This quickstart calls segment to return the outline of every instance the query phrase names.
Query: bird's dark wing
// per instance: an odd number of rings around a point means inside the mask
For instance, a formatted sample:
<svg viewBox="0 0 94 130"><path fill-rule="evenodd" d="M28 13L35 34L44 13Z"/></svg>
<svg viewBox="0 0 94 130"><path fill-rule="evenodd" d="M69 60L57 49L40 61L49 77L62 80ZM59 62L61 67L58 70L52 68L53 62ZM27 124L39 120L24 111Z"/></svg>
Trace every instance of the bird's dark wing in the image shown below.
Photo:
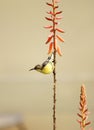
<svg viewBox="0 0 94 130"><path fill-rule="evenodd" d="M42 69L47 65L49 61L44 61L42 64Z"/></svg>
<svg viewBox="0 0 94 130"><path fill-rule="evenodd" d="M54 58L54 53L52 51L52 54L46 59L48 60L52 62L53 62Z"/></svg>

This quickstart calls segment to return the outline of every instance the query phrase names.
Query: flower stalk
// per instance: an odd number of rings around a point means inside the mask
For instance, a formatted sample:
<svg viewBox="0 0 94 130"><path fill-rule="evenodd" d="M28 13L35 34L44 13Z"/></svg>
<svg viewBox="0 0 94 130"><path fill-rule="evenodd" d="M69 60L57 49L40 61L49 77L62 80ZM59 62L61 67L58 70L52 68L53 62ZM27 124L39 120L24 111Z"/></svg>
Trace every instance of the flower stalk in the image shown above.
<svg viewBox="0 0 94 130"><path fill-rule="evenodd" d="M53 18L53 41L54 45L53 43L54 47L54 65L53 78L53 84L54 82L53 87L53 130L56 130L56 47L55 40L56 36L55 25L55 15ZM53 6L53 14L55 14L55 2L56 1L52 0Z"/></svg>
<svg viewBox="0 0 94 130"><path fill-rule="evenodd" d="M80 103L79 111L80 109L80 113L77 113L78 117L80 117L80 120L77 120L80 125L81 130L85 130L86 126L87 126L92 122L87 122L89 112L88 111L87 105L86 94L85 86L83 84L81 87L80 102L79 105Z"/></svg>
<svg viewBox="0 0 94 130"><path fill-rule="evenodd" d="M53 130L56 130L56 80L57 82L56 77L56 54L57 52L60 56L62 55L61 50L58 44L57 45L57 40L61 41L59 42L64 42L64 39L57 33L63 33L65 32L61 29L57 27L59 23L59 20L63 19L62 18L62 16L57 16L60 15L61 15L62 11L60 11L56 10L60 7L56 4L60 2L60 0L51 0L51 3L47 3L49 2L45 3L52 9L48 12L46 13L50 16L49 17L45 17L45 19L49 21L51 24L47 26L44 27L47 29L49 29L50 33L50 34L47 39L46 44L49 44L48 54L49 54L53 52L54 56L54 64L53 79Z"/></svg>

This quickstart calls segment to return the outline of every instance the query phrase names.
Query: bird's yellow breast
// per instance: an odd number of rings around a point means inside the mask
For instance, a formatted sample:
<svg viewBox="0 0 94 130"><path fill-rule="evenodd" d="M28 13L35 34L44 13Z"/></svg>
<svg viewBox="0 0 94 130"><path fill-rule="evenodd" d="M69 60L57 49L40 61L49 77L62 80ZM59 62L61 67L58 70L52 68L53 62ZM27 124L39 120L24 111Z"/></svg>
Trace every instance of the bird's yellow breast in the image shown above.
<svg viewBox="0 0 94 130"><path fill-rule="evenodd" d="M45 74L49 74L53 72L54 68L54 66L52 62L50 64L50 61L47 65L42 68L42 70L36 70L38 71Z"/></svg>

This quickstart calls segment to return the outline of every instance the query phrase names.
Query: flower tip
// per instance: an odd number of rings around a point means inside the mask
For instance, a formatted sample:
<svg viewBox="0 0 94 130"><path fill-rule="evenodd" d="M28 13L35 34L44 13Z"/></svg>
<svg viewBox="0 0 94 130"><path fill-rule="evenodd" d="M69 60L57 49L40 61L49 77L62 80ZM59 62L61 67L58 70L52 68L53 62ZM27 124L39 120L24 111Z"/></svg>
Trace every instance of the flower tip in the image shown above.
<svg viewBox="0 0 94 130"><path fill-rule="evenodd" d="M85 88L85 85L83 84L80 86Z"/></svg>
<svg viewBox="0 0 94 130"><path fill-rule="evenodd" d="M61 54L58 55L61 56L62 56L62 52Z"/></svg>
<svg viewBox="0 0 94 130"><path fill-rule="evenodd" d="M81 86L81 90L85 92L85 85L83 83Z"/></svg>
<svg viewBox="0 0 94 130"><path fill-rule="evenodd" d="M49 52L47 53L48 55L52 53L52 52L47 51Z"/></svg>

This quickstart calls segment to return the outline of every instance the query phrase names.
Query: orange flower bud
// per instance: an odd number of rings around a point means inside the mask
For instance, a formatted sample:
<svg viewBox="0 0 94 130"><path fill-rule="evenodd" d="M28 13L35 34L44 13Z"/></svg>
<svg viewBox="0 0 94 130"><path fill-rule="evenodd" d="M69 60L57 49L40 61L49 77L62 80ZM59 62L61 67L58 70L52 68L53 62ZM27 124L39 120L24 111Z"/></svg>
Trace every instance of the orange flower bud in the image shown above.
<svg viewBox="0 0 94 130"><path fill-rule="evenodd" d="M50 54L52 52L52 48L53 44L52 41L49 46L48 54Z"/></svg>
<svg viewBox="0 0 94 130"><path fill-rule="evenodd" d="M55 36L57 37L59 41L64 42L64 39L58 35Z"/></svg>
<svg viewBox="0 0 94 130"><path fill-rule="evenodd" d="M57 51L60 56L62 56L61 50L59 46L57 46Z"/></svg>

